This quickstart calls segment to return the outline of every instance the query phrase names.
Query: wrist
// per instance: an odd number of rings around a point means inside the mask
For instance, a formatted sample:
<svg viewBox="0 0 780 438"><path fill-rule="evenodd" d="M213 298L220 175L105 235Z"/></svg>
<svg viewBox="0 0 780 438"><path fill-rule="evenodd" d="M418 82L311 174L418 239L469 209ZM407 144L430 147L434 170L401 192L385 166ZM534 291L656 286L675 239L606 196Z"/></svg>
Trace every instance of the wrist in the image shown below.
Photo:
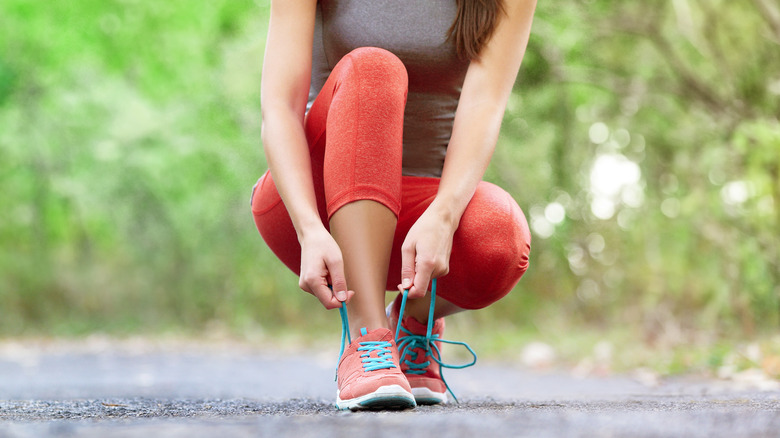
<svg viewBox="0 0 780 438"><path fill-rule="evenodd" d="M454 232L457 228L462 214L462 210L457 208L456 203L447 201L446 201L438 197L433 201L428 208L431 214L437 217L441 222L449 227L450 231Z"/></svg>
<svg viewBox="0 0 780 438"><path fill-rule="evenodd" d="M309 238L317 235L322 232L327 232L324 226L318 217L315 219L300 221L299 224L295 227L299 243L303 245L304 241Z"/></svg>

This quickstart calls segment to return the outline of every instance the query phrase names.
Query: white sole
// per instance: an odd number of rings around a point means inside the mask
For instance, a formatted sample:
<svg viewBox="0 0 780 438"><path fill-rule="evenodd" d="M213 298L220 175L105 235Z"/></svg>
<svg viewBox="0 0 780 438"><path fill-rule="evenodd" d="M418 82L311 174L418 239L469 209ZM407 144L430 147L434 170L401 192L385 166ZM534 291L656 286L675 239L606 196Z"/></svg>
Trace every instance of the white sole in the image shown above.
<svg viewBox="0 0 780 438"><path fill-rule="evenodd" d="M337 398L336 407L340 410L392 409L401 409L414 408L416 404L414 395L398 385L387 385L379 388L374 392L355 398L344 400L340 399L340 394L337 390Z"/></svg>
<svg viewBox="0 0 780 438"><path fill-rule="evenodd" d="M428 388L422 387L412 388L412 393L414 396L416 403L420 405L445 404L448 402L446 393L440 393L432 391Z"/></svg>

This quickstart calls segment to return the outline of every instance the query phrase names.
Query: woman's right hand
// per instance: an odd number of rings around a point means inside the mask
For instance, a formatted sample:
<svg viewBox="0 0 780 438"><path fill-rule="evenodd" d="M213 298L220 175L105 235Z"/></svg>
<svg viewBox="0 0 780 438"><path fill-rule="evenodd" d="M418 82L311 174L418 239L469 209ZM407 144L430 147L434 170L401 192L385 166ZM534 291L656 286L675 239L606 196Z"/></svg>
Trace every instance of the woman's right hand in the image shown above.
<svg viewBox="0 0 780 438"><path fill-rule="evenodd" d="M345 279L342 254L339 246L324 227L318 230L309 232L301 240L301 262L299 284L300 288L318 298L326 309L340 308L343 302L347 302L354 295L354 291L348 290Z"/></svg>

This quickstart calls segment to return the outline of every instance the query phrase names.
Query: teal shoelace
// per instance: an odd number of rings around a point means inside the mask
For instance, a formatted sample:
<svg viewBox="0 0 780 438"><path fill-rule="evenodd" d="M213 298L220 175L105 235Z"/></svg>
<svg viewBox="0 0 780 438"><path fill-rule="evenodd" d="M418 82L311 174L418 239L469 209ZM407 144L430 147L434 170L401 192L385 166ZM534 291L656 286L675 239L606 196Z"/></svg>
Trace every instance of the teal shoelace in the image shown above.
<svg viewBox="0 0 780 438"><path fill-rule="evenodd" d="M382 341L369 341L365 342L360 342L359 345L362 345L356 350L367 352L361 355L363 368L365 372L383 369L395 368L396 366L392 360L392 353L390 349L392 345L390 342ZM361 335L365 336L366 332L366 328L361 328ZM376 352L376 357L371 357L371 352Z"/></svg>
<svg viewBox="0 0 780 438"><path fill-rule="evenodd" d="M477 355L469 345L463 342L444 340L437 334L432 334L437 283L437 279L432 279L431 297L426 336L414 334L402 326L403 316L408 295L408 289L403 291L395 337L402 363L409 367L405 374L423 375L426 368L430 365L432 360L439 365L439 373L446 388L456 402L459 401L445 380L442 372L443 368L462 369L474 365L477 360ZM441 351L435 342L464 346L473 357L471 362L460 365L446 364L441 359ZM418 349L423 351L429 360L420 363L416 363L419 356ZM406 334L399 339L401 330Z"/></svg>
<svg viewBox="0 0 780 438"><path fill-rule="evenodd" d="M364 341L359 343L358 351L364 352L361 356L361 361L364 372L368 372L383 369L395 368L396 366L392 360L391 342L383 341ZM349 326L346 303L342 303L342 305L339 309L342 323L342 329L341 346L339 356L340 361L347 343L352 343ZM368 333L366 327L360 329L361 336L365 336ZM371 352L375 352L375 357L371 357Z"/></svg>

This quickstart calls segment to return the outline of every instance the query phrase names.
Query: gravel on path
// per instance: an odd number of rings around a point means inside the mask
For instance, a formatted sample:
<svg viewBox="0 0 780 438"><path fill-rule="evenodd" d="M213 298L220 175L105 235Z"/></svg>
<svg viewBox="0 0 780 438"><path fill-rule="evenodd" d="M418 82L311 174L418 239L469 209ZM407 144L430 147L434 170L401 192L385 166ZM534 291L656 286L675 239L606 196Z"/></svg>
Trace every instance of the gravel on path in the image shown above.
<svg viewBox="0 0 780 438"><path fill-rule="evenodd" d="M575 377L564 371L532 371L509 364L481 363L469 369L447 372L447 379L462 401L444 406L425 406L401 412L339 412L333 408L335 359L332 354L313 352L304 354L223 346L165 346L161 348L123 343L34 345L0 343L0 437L95 437L202 436L223 438L248 436L341 437L361 433L373 436L521 436L538 437L621 436L658 437L780 436L780 393L766 386L736 387L726 382L689 378L667 379L651 384L627 376Z"/></svg>

